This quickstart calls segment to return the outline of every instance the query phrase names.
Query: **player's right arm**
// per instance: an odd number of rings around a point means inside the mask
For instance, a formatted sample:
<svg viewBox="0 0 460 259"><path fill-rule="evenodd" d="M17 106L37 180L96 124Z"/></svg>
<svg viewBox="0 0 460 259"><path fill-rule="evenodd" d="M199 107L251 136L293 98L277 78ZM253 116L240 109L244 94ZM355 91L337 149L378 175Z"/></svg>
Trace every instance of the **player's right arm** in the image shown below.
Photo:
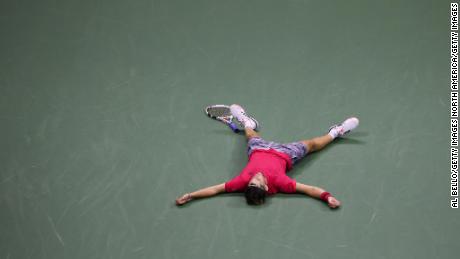
<svg viewBox="0 0 460 259"><path fill-rule="evenodd" d="M211 197L217 195L217 194L225 192L225 183L221 183L223 184L220 184L208 187L195 191L191 193L187 193L176 199L176 204L178 205L182 205L187 203L195 199Z"/></svg>

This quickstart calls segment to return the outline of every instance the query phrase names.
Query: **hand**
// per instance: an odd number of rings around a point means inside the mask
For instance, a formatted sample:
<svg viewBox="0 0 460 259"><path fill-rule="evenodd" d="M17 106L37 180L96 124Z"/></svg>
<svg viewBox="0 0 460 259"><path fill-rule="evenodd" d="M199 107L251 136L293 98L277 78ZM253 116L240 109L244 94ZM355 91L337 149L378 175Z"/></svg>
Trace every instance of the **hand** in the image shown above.
<svg viewBox="0 0 460 259"><path fill-rule="evenodd" d="M185 194L179 198L176 199L176 205L183 205L192 200L192 197L190 193L186 193L188 194Z"/></svg>
<svg viewBox="0 0 460 259"><path fill-rule="evenodd" d="M340 206L340 201L338 201L335 197L331 196L329 197L328 198L328 206L331 208L336 208Z"/></svg>

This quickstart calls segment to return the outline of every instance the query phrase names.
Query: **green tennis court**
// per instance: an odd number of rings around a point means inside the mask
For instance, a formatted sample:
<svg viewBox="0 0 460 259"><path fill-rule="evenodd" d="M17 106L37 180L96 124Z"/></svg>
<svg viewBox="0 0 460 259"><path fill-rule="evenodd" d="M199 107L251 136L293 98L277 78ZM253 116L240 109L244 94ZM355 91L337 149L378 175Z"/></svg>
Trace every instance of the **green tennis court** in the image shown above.
<svg viewBox="0 0 460 259"><path fill-rule="evenodd" d="M0 2L0 258L10 259L43 258L285 258L456 258L460 229L459 210L450 208L450 2L430 0L396 1L221 0L57 1L7 1ZM233 133L224 125L206 117L202 109L209 104L243 104L261 124L261 134L266 139L287 142L314 137L327 131L329 126L350 116L360 117L360 125L355 132L304 160L288 174L299 181L325 188L342 201L341 209L331 210L322 202L300 195L275 195L261 207L248 206L242 194L227 194L177 207L173 201L183 193L226 181L238 174L247 161L245 136Z"/></svg>

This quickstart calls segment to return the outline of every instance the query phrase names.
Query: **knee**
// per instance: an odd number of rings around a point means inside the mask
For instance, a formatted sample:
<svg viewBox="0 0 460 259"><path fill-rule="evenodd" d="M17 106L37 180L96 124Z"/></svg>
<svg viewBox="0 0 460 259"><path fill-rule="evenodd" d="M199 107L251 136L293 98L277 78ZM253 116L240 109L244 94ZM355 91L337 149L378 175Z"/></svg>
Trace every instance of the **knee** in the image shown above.
<svg viewBox="0 0 460 259"><path fill-rule="evenodd" d="M316 145L315 141L311 140L306 140L302 142L304 143L303 144L307 147L307 151L310 152L312 152L316 150L317 148L317 143Z"/></svg>

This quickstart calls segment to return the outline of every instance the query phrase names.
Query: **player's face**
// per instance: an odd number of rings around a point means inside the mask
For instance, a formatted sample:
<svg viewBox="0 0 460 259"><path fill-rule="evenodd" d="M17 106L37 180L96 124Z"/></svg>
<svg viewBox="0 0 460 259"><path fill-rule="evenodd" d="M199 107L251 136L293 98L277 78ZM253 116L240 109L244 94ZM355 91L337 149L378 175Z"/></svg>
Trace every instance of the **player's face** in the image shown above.
<svg viewBox="0 0 460 259"><path fill-rule="evenodd" d="M251 178L250 183L249 181L248 186L254 186L266 190L264 191L268 191L268 188L266 179L263 175L263 174L259 172Z"/></svg>

